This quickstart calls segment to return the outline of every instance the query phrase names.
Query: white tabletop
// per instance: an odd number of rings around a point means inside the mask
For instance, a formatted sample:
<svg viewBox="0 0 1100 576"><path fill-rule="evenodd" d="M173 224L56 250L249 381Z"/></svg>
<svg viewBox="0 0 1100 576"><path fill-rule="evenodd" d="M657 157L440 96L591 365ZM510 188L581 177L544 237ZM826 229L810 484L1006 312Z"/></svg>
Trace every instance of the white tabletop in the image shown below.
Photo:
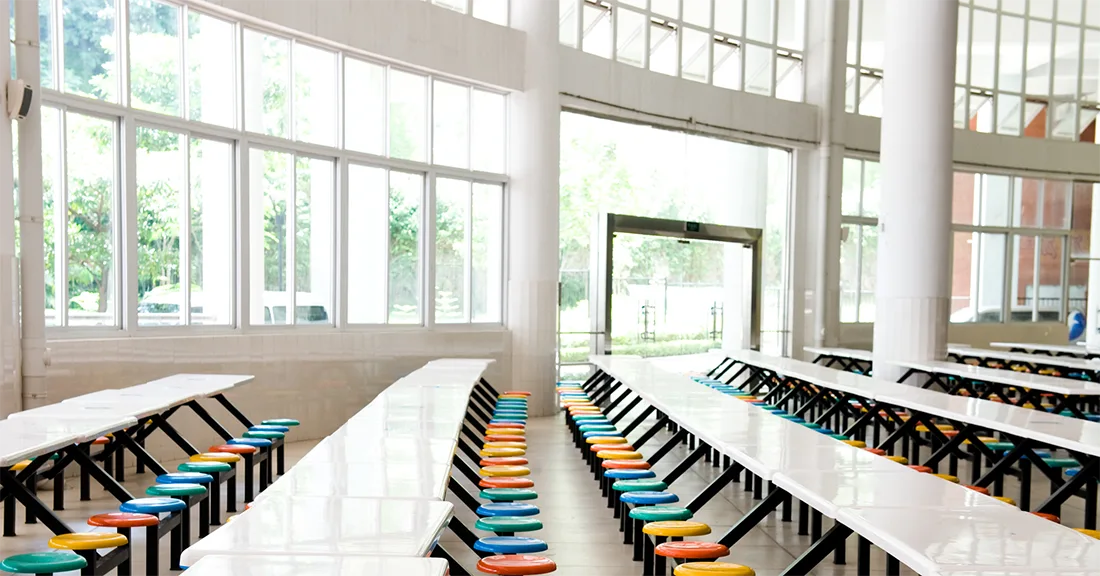
<svg viewBox="0 0 1100 576"><path fill-rule="evenodd" d="M448 564L445 560L436 558L409 558L370 556L302 556L274 555L259 557L249 556L207 555L185 571L188 576L402 576L445 576L448 572Z"/></svg>
<svg viewBox="0 0 1100 576"><path fill-rule="evenodd" d="M865 350L847 348L827 347L808 347L804 348L806 352L820 356L830 356L834 357L852 359L865 362L873 362L873 353Z"/></svg>
<svg viewBox="0 0 1100 576"><path fill-rule="evenodd" d="M992 342L989 346L993 348L1010 349L1019 349L1034 352L1038 351L1053 354L1069 354L1074 356L1081 357L1091 354L1100 355L1100 350L1078 345L1068 345L1033 343L1003 342Z"/></svg>
<svg viewBox="0 0 1100 576"><path fill-rule="evenodd" d="M864 376L794 359L771 356L750 350L726 349L721 353L734 360L768 370L781 375L825 386L835 390L864 397L871 397L878 389L879 381L873 380Z"/></svg>
<svg viewBox="0 0 1100 576"><path fill-rule="evenodd" d="M1100 369L1100 362L1073 357L1030 354L978 348L954 346L948 346L948 352L963 358L993 359L1019 363L1036 364L1047 366L1052 366L1088 372L1094 372Z"/></svg>
<svg viewBox="0 0 1100 576"><path fill-rule="evenodd" d="M387 556L424 557L433 547L452 515L453 505L442 501L329 497L293 497L274 496L260 501L233 521L219 528L184 551L181 560L182 565L193 565L206 555L263 556L282 554L305 556Z"/></svg>
<svg viewBox="0 0 1100 576"><path fill-rule="evenodd" d="M300 462L256 497L258 501L277 495L426 499L441 500L445 498L451 462L434 462L402 457L372 462L326 462L320 461Z"/></svg>
<svg viewBox="0 0 1100 576"><path fill-rule="evenodd" d="M1100 384L1072 379L1055 377L988 368L950 362L896 361L898 365L929 373L950 375L979 381L1026 388L1070 396L1100 396Z"/></svg>
<svg viewBox="0 0 1100 576"><path fill-rule="evenodd" d="M188 374L177 374L132 387L133 388L166 389L194 390L205 396L212 396L249 383L255 379L253 375L213 374Z"/></svg>
<svg viewBox="0 0 1100 576"><path fill-rule="evenodd" d="M74 444L88 442L105 433L114 432L135 424L135 419L116 418L110 417L102 418L74 417L42 418L28 417L26 418L0 420L0 467L7 467L25 459L46 454Z"/></svg>

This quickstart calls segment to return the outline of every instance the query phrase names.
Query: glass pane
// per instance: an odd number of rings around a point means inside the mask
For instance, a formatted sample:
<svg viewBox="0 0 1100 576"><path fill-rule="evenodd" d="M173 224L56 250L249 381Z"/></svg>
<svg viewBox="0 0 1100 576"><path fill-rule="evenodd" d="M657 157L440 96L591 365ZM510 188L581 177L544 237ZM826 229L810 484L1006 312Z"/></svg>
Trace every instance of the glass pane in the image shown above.
<svg viewBox="0 0 1100 576"><path fill-rule="evenodd" d="M970 129L976 131L986 133L992 133L994 121L992 99L987 96L971 93L969 98L970 106Z"/></svg>
<svg viewBox="0 0 1100 576"><path fill-rule="evenodd" d="M885 23L885 3L880 1L863 1L862 6L862 35L860 49L860 64L863 68L882 69L884 62L884 40L882 35Z"/></svg>
<svg viewBox="0 0 1100 576"><path fill-rule="evenodd" d="M66 0L62 7L62 16L64 47L64 88L66 92L113 102L118 102L117 45L115 0Z"/></svg>
<svg viewBox="0 0 1100 576"><path fill-rule="evenodd" d="M245 128L251 131L282 137L290 137L290 41L264 34L248 29L244 29L244 68Z"/></svg>
<svg viewBox="0 0 1100 576"><path fill-rule="evenodd" d="M1075 100L1078 93L1078 64L1080 56L1080 29L1073 26L1058 25L1056 31L1055 62L1053 95L1060 96Z"/></svg>
<svg viewBox="0 0 1100 576"><path fill-rule="evenodd" d="M1009 222L1009 203L1011 196L1011 177L999 175L981 175L981 191L979 224L990 226L1007 226Z"/></svg>
<svg viewBox="0 0 1100 576"><path fill-rule="evenodd" d="M1031 321L1033 317L1033 300L1036 296L1035 268L1037 243L1034 236L1018 236L1013 236L1014 250L1014 259L1012 285L1012 308L1010 317L1012 321Z"/></svg>
<svg viewBox="0 0 1100 576"><path fill-rule="evenodd" d="M651 23L650 28L650 70L669 75L677 75L677 33L675 29L663 24Z"/></svg>
<svg viewBox="0 0 1100 576"><path fill-rule="evenodd" d="M864 323L875 322L875 284L877 265L877 247L878 235L876 226L860 226L862 251L861 260L860 295L858 321Z"/></svg>
<svg viewBox="0 0 1100 576"><path fill-rule="evenodd" d="M650 10L656 14L674 19L680 19L679 8L679 0L650 0Z"/></svg>
<svg viewBox="0 0 1100 576"><path fill-rule="evenodd" d="M877 117L882 117L883 97L883 79L877 76L867 75L861 75L859 87L860 91L860 98L858 104L859 110L859 114Z"/></svg>
<svg viewBox="0 0 1100 576"><path fill-rule="evenodd" d="M466 0L431 0L433 4L462 13L466 13Z"/></svg>
<svg viewBox="0 0 1100 576"><path fill-rule="evenodd" d="M330 146L336 146L337 122L337 62L336 53L299 43L294 43L294 108L295 138L302 141Z"/></svg>
<svg viewBox="0 0 1100 576"><path fill-rule="evenodd" d="M763 95L771 95L771 85L773 50L752 44L746 44L745 83L745 91Z"/></svg>
<svg viewBox="0 0 1100 576"><path fill-rule="evenodd" d="M1039 180L1026 178L1022 179L1015 179L1016 191L1013 201L1013 225L1020 227L1039 227L1039 206L1040 190L1043 182Z"/></svg>
<svg viewBox="0 0 1100 576"><path fill-rule="evenodd" d="M1043 184L1042 228L1064 229L1069 227L1069 200L1071 192L1071 183L1066 181L1046 180Z"/></svg>
<svg viewBox="0 0 1100 576"><path fill-rule="evenodd" d="M189 117L194 120L230 127L236 126L236 58L225 57L236 53L235 27L232 23L188 10L187 71L189 98Z"/></svg>
<svg viewBox="0 0 1100 576"><path fill-rule="evenodd" d="M1046 96L1050 94L1052 28L1051 24L1046 22L1031 20L1028 24L1028 39L1026 57L1026 75L1025 89L1028 95Z"/></svg>
<svg viewBox="0 0 1100 576"><path fill-rule="evenodd" d="M390 68L389 75L389 155L395 158L420 161L427 161L427 77Z"/></svg>
<svg viewBox="0 0 1100 576"><path fill-rule="evenodd" d="M1085 23L1089 26L1100 28L1100 0L1086 0L1086 8Z"/></svg>
<svg viewBox="0 0 1100 576"><path fill-rule="evenodd" d="M144 326L182 325L185 302L181 282L181 266L180 241L184 232L182 213L184 206L186 152L183 147L184 137L178 133L140 127L136 131L137 144L136 169L138 239L138 325Z"/></svg>
<svg viewBox="0 0 1100 576"><path fill-rule="evenodd" d="M972 300L977 279L974 270L975 255L978 250L978 234L969 232L953 232L953 255L950 321L954 323L974 321L976 303Z"/></svg>
<svg viewBox="0 0 1100 576"><path fill-rule="evenodd" d="M975 191L980 181L980 176L964 172L955 172L953 176L953 195L952 222L958 224L977 224L979 220Z"/></svg>
<svg viewBox="0 0 1100 576"><path fill-rule="evenodd" d="M853 2L849 2L846 62L849 66L854 66L858 65L859 48L859 32L860 10L861 2L857 1Z"/></svg>
<svg viewBox="0 0 1100 576"><path fill-rule="evenodd" d="M1001 27L998 48L999 89L1014 92L1020 92L1023 88L1022 82L1024 59L1024 19L1010 16L1004 15L1001 18Z"/></svg>
<svg viewBox="0 0 1100 576"><path fill-rule="evenodd" d="M472 135L472 169L486 172L503 173L505 168L506 115L504 95L474 89L472 97L472 125L476 127Z"/></svg>
<svg viewBox="0 0 1100 576"><path fill-rule="evenodd" d="M683 28L682 55L682 78L704 83L708 82L709 66L709 49L712 43L711 34L689 28Z"/></svg>
<svg viewBox="0 0 1100 576"><path fill-rule="evenodd" d="M181 115L180 99L181 95L179 26L180 7L147 0L129 0L130 36L129 41L131 105L136 108L172 115Z"/></svg>
<svg viewBox="0 0 1100 576"><path fill-rule="evenodd" d="M856 113L857 92L858 84L857 69L853 67L847 67L846 72L845 101L845 111L851 113Z"/></svg>
<svg viewBox="0 0 1100 576"><path fill-rule="evenodd" d="M570 47L577 47L577 7L580 0L559 0L559 42Z"/></svg>
<svg viewBox="0 0 1100 576"><path fill-rule="evenodd" d="M1056 2L1057 8L1057 20L1064 22L1078 24L1082 22L1082 0L1059 0Z"/></svg>
<svg viewBox="0 0 1100 576"><path fill-rule="evenodd" d="M605 58L610 58L611 54L612 30L610 13L609 9L602 7L595 7L585 3L583 7L583 33L582 44L584 52L596 55Z"/></svg>
<svg viewBox="0 0 1100 576"><path fill-rule="evenodd" d="M233 254L236 243L234 229L234 146L229 143L191 138L190 149L190 195L191 221L190 232L191 290L191 324L232 325L235 282Z"/></svg>
<svg viewBox="0 0 1100 576"><path fill-rule="evenodd" d="M778 35L777 42L779 46L797 51L803 50L805 31L805 0L779 0L778 9Z"/></svg>
<svg viewBox="0 0 1100 576"><path fill-rule="evenodd" d="M41 86L44 88L57 89L54 76L54 59L55 39L54 24L55 20L54 5L53 0L38 0L40 25L39 30L40 60L41 64L40 71ZM11 44L12 77L15 78L15 45ZM10 4L11 10L14 15L14 4ZM15 36L10 33L9 39Z"/></svg>
<svg viewBox="0 0 1100 576"><path fill-rule="evenodd" d="M1083 62L1084 66L1081 88L1080 101L1100 102L1100 30L1087 30L1085 33ZM1081 123L1082 128L1088 123Z"/></svg>
<svg viewBox="0 0 1100 576"><path fill-rule="evenodd" d="M1091 233L1091 227L1093 204L1093 184L1081 182L1074 182L1073 188L1071 227L1075 241L1072 246L1071 255L1076 256L1088 256L1090 252L1089 237ZM1100 185L1097 185L1097 192L1100 192Z"/></svg>
<svg viewBox="0 0 1100 576"><path fill-rule="evenodd" d="M1051 138L1071 140L1078 140L1079 134L1075 126L1077 118L1077 106L1076 102L1062 102L1054 106L1053 122L1051 130Z"/></svg>
<svg viewBox="0 0 1100 576"><path fill-rule="evenodd" d="M618 21L617 40L617 59L621 62L640 67L644 66L645 42L644 32L648 19L642 14L625 9L618 9L617 14Z"/></svg>
<svg viewBox="0 0 1100 576"><path fill-rule="evenodd" d="M420 252L419 248L420 228L420 209L423 190L423 175L391 171L389 187L389 261L388 322L396 324L420 324Z"/></svg>
<svg viewBox="0 0 1100 576"><path fill-rule="evenodd" d="M862 216L877 218L881 191L881 165L879 162L865 161L864 166L862 202Z"/></svg>
<svg viewBox="0 0 1100 576"><path fill-rule="evenodd" d="M1047 122L1047 115L1048 106L1042 102L1038 102L1026 101L1024 107L1024 136L1035 138L1046 138Z"/></svg>
<svg viewBox="0 0 1100 576"><path fill-rule="evenodd" d="M845 158L843 162L842 201L842 215L849 216L859 216L860 212L860 198L862 182L862 161L857 159L849 158Z"/></svg>
<svg viewBox="0 0 1100 576"><path fill-rule="evenodd" d="M70 112L66 114L67 130L66 162L68 194L68 264L68 313L70 326L117 326L115 308L117 291L115 213L118 194L116 143L117 125L111 121Z"/></svg>
<svg viewBox="0 0 1100 576"><path fill-rule="evenodd" d="M1040 238L1040 262L1038 288L1038 321L1053 322L1062 321L1063 297L1062 291L1063 277L1063 260L1064 238L1045 236Z"/></svg>
<svg viewBox="0 0 1100 576"><path fill-rule="evenodd" d="M714 4L714 26L717 31L739 37L743 35L743 12L744 8L743 4L744 0L716 0Z"/></svg>
<svg viewBox="0 0 1100 576"><path fill-rule="evenodd" d="M1030 16L1051 19L1054 17L1054 4L1055 0L1030 0L1029 9Z"/></svg>
<svg viewBox="0 0 1100 576"><path fill-rule="evenodd" d="M999 117L997 125L997 133L1008 135L1019 135L1021 131L1021 120L1023 111L1021 109L1022 100L1019 96L1000 93L998 93L997 100L997 113Z"/></svg>
<svg viewBox="0 0 1100 576"><path fill-rule="evenodd" d="M251 149L249 162L250 176L250 251L251 273L250 279L252 286L250 321L254 324L290 324L293 318L286 313L290 303L287 291L288 281L288 263L291 257L288 200L293 194L293 155L261 149Z"/></svg>
<svg viewBox="0 0 1100 576"><path fill-rule="evenodd" d="M972 46L970 62L970 85L974 87L993 89L996 70L996 61L997 47L996 43L997 27L997 17L995 13L982 10L973 10L973 17Z"/></svg>
<svg viewBox="0 0 1100 576"><path fill-rule="evenodd" d="M508 26L508 0L473 0L473 16L480 19L504 26Z"/></svg>
<svg viewBox="0 0 1100 576"><path fill-rule="evenodd" d="M344 131L345 146L349 149L377 155L385 155L386 138L385 67L357 59L345 58Z"/></svg>
<svg viewBox="0 0 1100 576"><path fill-rule="evenodd" d="M41 111L42 136L44 253L45 275L45 315L47 327L60 325L59 311L67 307L63 294L57 291L59 280L57 276L60 269L57 250L64 240L63 236L67 227L65 223L56 221L65 211L58 208L62 202L62 176L61 172L62 156L61 113L59 109L43 106Z"/></svg>
<svg viewBox="0 0 1100 576"><path fill-rule="evenodd" d="M1026 0L1002 0L1001 7L1004 12L1016 14L1025 14Z"/></svg>
<svg viewBox="0 0 1100 576"><path fill-rule="evenodd" d="M466 322L468 294L468 280L469 232L468 221L470 214L470 182L440 178L436 182L436 239L435 318L438 323Z"/></svg>
<svg viewBox="0 0 1100 576"><path fill-rule="evenodd" d="M955 90L954 113L953 124L955 128L962 129L967 129L967 89L958 85Z"/></svg>
<svg viewBox="0 0 1100 576"><path fill-rule="evenodd" d="M781 99L799 102L803 100L803 76L802 61L794 58L781 57L777 57L776 66L777 66L776 89L775 96Z"/></svg>
<svg viewBox="0 0 1100 576"><path fill-rule="evenodd" d="M737 90L741 89L740 66L740 52L738 48L729 44L716 42L714 46L713 85L719 87Z"/></svg>
<svg viewBox="0 0 1100 576"><path fill-rule="evenodd" d="M503 186L475 183L473 186L471 266L471 320L476 323L500 323L502 311L503 221Z"/></svg>
<svg viewBox="0 0 1100 576"><path fill-rule="evenodd" d="M333 161L299 157L296 162L295 227L295 259L296 311L295 324L331 324L335 274L334 230L335 198L335 170Z"/></svg>
<svg viewBox="0 0 1100 576"><path fill-rule="evenodd" d="M860 269L859 254L859 245L860 241L858 225L842 224L840 262L840 322L850 323L858 321L859 291L859 273Z"/></svg>
<svg viewBox="0 0 1100 576"><path fill-rule="evenodd" d="M745 18L746 26L746 38L766 43L773 43L773 10L775 0L745 0L746 12Z"/></svg>
<svg viewBox="0 0 1100 576"><path fill-rule="evenodd" d="M974 321L981 322L1003 322L1005 271L1005 254L1007 247L1006 235L1000 234L980 234L980 244L977 256L977 267L972 269L972 273L976 273L978 278L977 312Z"/></svg>
<svg viewBox="0 0 1100 576"><path fill-rule="evenodd" d="M469 168L470 108L470 91L468 87L435 80L433 84L433 163L463 168Z"/></svg>
<svg viewBox="0 0 1100 576"><path fill-rule="evenodd" d="M351 164L349 168L347 248L348 252L348 322L352 324L384 324L386 320L387 277L389 230L387 174L385 169Z"/></svg>
<svg viewBox="0 0 1100 576"><path fill-rule="evenodd" d="M711 26L711 0L683 0L683 20L688 23L708 28ZM721 2L724 0L717 0Z"/></svg>
<svg viewBox="0 0 1100 576"><path fill-rule="evenodd" d="M968 66L965 64L969 62L969 44L970 24L969 24L971 9L966 6L959 6L959 12L957 30L956 59L956 84L967 85Z"/></svg>

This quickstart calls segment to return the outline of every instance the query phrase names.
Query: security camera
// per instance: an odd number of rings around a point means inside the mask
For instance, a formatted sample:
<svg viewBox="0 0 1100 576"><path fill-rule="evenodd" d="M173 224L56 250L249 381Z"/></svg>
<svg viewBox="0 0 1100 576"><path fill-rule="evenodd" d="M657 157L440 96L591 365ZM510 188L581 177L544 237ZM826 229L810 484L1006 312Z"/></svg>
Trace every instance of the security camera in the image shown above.
<svg viewBox="0 0 1100 576"><path fill-rule="evenodd" d="M30 109L33 93L33 89L20 79L9 79L6 84L7 102L7 112L9 119L16 120L21 120L25 118Z"/></svg>

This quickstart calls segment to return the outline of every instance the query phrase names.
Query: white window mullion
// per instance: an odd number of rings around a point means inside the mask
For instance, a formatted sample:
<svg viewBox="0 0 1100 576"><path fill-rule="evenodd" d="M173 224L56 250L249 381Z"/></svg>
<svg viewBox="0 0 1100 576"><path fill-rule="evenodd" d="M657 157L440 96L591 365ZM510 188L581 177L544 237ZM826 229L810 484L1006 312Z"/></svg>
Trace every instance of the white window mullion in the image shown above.
<svg viewBox="0 0 1100 576"><path fill-rule="evenodd" d="M472 283L473 267L472 256L474 195L473 188L474 184L472 181L469 186L466 200L467 202L467 209L465 223L463 281L464 321L469 324L472 320Z"/></svg>
<svg viewBox="0 0 1100 576"><path fill-rule="evenodd" d="M179 236L179 264L180 268L179 279L181 287L182 302L180 312L181 316L180 321L182 325L190 325L192 305L191 278L191 192L192 185L190 161L191 151L190 146L191 140L188 134L184 133L178 136L181 140L180 149L184 151L183 158L183 186L181 192Z"/></svg>
<svg viewBox="0 0 1100 576"><path fill-rule="evenodd" d="M68 132L67 121L68 113L66 108L59 108L59 131L60 153L59 162L61 167L59 189L55 199L54 219L55 233L55 295L55 310L58 326L68 326L68 255L67 214L69 202L68 155Z"/></svg>
<svg viewBox="0 0 1100 576"><path fill-rule="evenodd" d="M336 279L335 286L336 313L334 317L335 325L339 327L345 327L349 324L348 315L348 271L349 261L348 257L349 195L349 164L346 157L341 157L337 162L336 209L335 220L336 224L334 232L335 236Z"/></svg>
<svg viewBox="0 0 1100 576"><path fill-rule="evenodd" d="M119 94L118 102L125 106L129 106L131 102L130 95L130 57L128 0L116 0L116 27L117 40L119 49L117 87Z"/></svg>
<svg viewBox="0 0 1100 576"><path fill-rule="evenodd" d="M111 242L115 245L112 275L121 281L116 281L114 293L116 323L120 317L119 310L123 310L121 327L126 331L133 331L137 326L138 278L138 257L136 161L136 126L132 116L127 115L122 118L121 124L117 129L121 136L121 168L123 177L119 179L116 172L116 182L120 181L122 201L115 204L122 209L116 211L112 217L114 229L121 230L121 235L115 233ZM121 243L115 240L121 236ZM120 165L116 159L116 166Z"/></svg>
<svg viewBox="0 0 1100 576"><path fill-rule="evenodd" d="M392 238L391 233L387 230L386 239L386 253L383 265L383 281L384 285L383 294L383 324L390 324L390 283L391 273L390 268L391 264L392 244ZM386 202L387 210L386 219L389 223L393 208L390 203L392 199L390 192L391 188L391 170L385 169L384 188L383 192L386 196Z"/></svg>
<svg viewBox="0 0 1100 576"><path fill-rule="evenodd" d="M291 153L290 158L291 163L290 170L290 184L287 193L287 204L284 229L287 247L284 256L284 264L286 269L285 280L285 287L287 307L285 320L286 324L297 324L296 314L297 310L296 295L296 247L297 225L297 156Z"/></svg>
<svg viewBox="0 0 1100 576"><path fill-rule="evenodd" d="M430 329L436 325L435 287L436 269L435 263L436 247L436 176L435 172L428 172L422 192L422 205L421 236L419 244L421 253L420 270L420 275L423 279L421 289L423 303L422 322L424 326Z"/></svg>

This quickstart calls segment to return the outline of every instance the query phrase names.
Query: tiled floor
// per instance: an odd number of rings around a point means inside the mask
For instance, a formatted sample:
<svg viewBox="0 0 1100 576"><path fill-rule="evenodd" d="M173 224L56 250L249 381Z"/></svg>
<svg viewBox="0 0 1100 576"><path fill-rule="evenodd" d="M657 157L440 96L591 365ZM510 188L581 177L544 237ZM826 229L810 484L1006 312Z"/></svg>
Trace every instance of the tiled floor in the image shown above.
<svg viewBox="0 0 1100 576"><path fill-rule="evenodd" d="M573 576L629 576L642 573L640 563L632 562L630 548L622 544L618 526L575 447L561 417L531 419L528 426L528 456L539 499L535 502L540 508L544 530L530 534L546 541L550 547L547 554L558 563L558 574ZM760 576L777 575L811 544L808 537L798 536L796 523L783 523L773 514L735 546L727 560L752 566ZM745 493L739 483L721 491L695 518L714 528L710 540L716 540L754 504L751 493ZM74 482L70 482L66 501L67 509L59 514L76 530L89 529L84 522L90 515L117 509L116 502L94 487L92 502L79 502ZM50 534L42 525L23 525L20 518L18 538L0 538L0 557L28 551L44 550ZM669 488L684 502L689 501L717 475L718 469L701 461ZM855 576L855 538L849 538L848 565L823 564L813 573L824 576ZM466 568L472 570L478 559L448 531L441 540L446 549L455 555ZM1063 518L1069 526L1082 526L1083 503L1075 498L1063 508ZM686 447L680 446L653 468L662 477L687 453ZM299 442L287 446L287 465L291 466L314 446L316 442ZM141 494L152 481L151 475L137 476L130 474L125 485L133 494ZM136 545L135 574L144 574L144 539L140 531L134 534ZM463 505L454 498L457 516L471 527L477 518ZM885 558L875 549L873 557L874 574L884 574ZM1048 488L1044 480L1037 480L1033 502L1039 502ZM665 433L661 433L642 449L645 454L653 454ZM165 538L161 543L162 573L167 573L168 544ZM1018 495L1018 485L1011 479L1006 486L1006 495ZM472 491L472 484L462 481Z"/></svg>

